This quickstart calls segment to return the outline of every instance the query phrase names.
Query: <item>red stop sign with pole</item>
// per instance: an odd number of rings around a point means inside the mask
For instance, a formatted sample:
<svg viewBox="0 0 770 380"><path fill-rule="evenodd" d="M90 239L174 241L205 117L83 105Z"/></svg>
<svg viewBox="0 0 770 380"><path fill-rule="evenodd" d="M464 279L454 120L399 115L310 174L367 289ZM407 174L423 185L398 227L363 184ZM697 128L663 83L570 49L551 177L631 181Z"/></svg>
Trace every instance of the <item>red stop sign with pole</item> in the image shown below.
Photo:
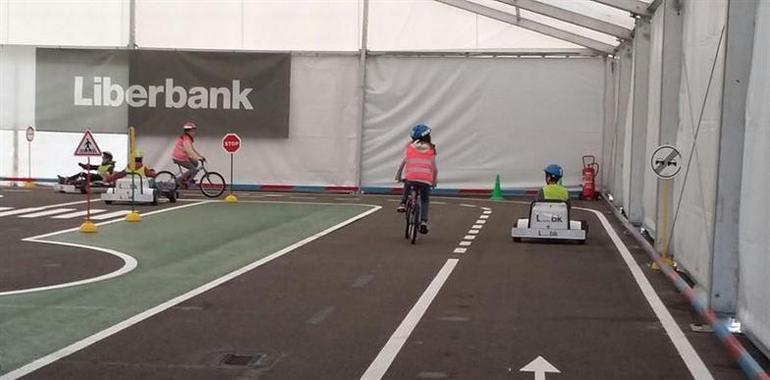
<svg viewBox="0 0 770 380"><path fill-rule="evenodd" d="M233 133L227 133L222 140L222 146L225 151L229 153L236 153L240 149L241 143L241 138L237 134Z"/></svg>

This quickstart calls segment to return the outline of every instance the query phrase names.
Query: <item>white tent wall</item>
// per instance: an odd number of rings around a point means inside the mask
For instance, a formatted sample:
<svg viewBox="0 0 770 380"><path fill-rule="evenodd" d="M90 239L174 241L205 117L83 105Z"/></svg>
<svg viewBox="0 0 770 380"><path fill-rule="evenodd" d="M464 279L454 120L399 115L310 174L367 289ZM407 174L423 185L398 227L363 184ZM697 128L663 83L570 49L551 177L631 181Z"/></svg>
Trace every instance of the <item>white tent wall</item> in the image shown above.
<svg viewBox="0 0 770 380"><path fill-rule="evenodd" d="M44 0L28 1L18 0L0 0L0 44L71 46L100 46L111 47L126 46L129 38L129 17L130 9L128 0L113 0L109 1L95 0L68 1Z"/></svg>
<svg viewBox="0 0 770 380"><path fill-rule="evenodd" d="M359 62L357 56L349 55L292 55L290 98L289 139L245 139L242 143L242 148L234 157L234 180L235 184L282 184L320 186L355 186L357 182L358 145L360 140L359 114L360 108ZM178 171L170 159L176 135L165 138L152 138L139 135L137 139L137 146L144 151L148 161L158 168ZM230 156L222 148L221 138L201 138L196 139L196 149L209 160L209 168L222 172L229 179Z"/></svg>
<svg viewBox="0 0 770 380"><path fill-rule="evenodd" d="M632 70L633 62L631 49L624 44L619 51L615 74L616 80L615 113L614 122L612 127L613 135L611 153L612 151L611 181L608 182L610 187L609 190L614 197L616 204L622 205L625 197L625 192L623 184L624 176L624 158L626 154L626 126L633 102L631 82L632 82Z"/></svg>
<svg viewBox="0 0 770 380"><path fill-rule="evenodd" d="M212 0L190 1L168 1L136 0L136 44L143 48L228 49L298 51L354 51L359 50L362 8L359 1L341 0L320 1L308 0L216 1Z"/></svg>
<svg viewBox="0 0 770 380"><path fill-rule="evenodd" d="M602 138L602 151L601 156L603 160L600 165L597 181L597 191L604 192L609 191L609 185L612 178L612 169L614 166L614 158L613 153L615 134L616 113L618 77L617 73L618 63L615 59L605 59L605 67L604 124Z"/></svg>
<svg viewBox="0 0 770 380"><path fill-rule="evenodd" d="M672 251L677 261L708 294L710 288L714 213L715 204L716 168L718 152L719 129L721 122L721 99L724 70L724 40L720 38L726 23L727 0L714 0L708 1L690 0L683 3L683 60L682 83L680 94L680 122L677 134L677 144L684 158L684 168L675 180L673 204L680 204L675 223ZM715 64L712 76L712 62Z"/></svg>
<svg viewBox="0 0 770 380"><path fill-rule="evenodd" d="M24 149L23 158L27 157L27 147L24 131L27 126L34 125L35 101L35 49L31 47L17 46L0 46L0 176L15 177L29 174L25 171L19 174L19 167L20 163L18 151ZM22 146L21 141L25 142Z"/></svg>
<svg viewBox="0 0 770 380"><path fill-rule="evenodd" d="M770 110L770 73L767 69L770 65L770 2L759 0L757 14L752 67L746 107L746 122L740 214L739 242L740 248L738 315L745 331L764 347L767 354L770 347L770 279L767 275L767 268L770 268L770 236L767 232L767 221L770 217L770 202L762 189L770 188L770 173L767 169L767 165L770 160Z"/></svg>
<svg viewBox="0 0 770 380"><path fill-rule="evenodd" d="M594 154L601 163L602 135L604 112L604 60L600 58L571 59L513 58L430 58L377 56L368 59L362 171L362 181L364 186L395 186L394 178L411 126L423 121L433 128L433 141L438 148L439 187L489 189L498 173L505 188L531 188L543 185L542 168L553 161L565 167L564 185L573 186L581 184L581 155Z"/></svg>
<svg viewBox="0 0 770 380"><path fill-rule="evenodd" d="M657 198L657 185L658 179L649 166L649 159L658 145L660 129L661 88L664 18L665 7L661 7L654 15L651 20L650 60L647 125L645 162L637 163L644 166L644 174L642 224L652 236L656 236Z"/></svg>
<svg viewBox="0 0 770 380"><path fill-rule="evenodd" d="M621 181L620 202L625 210L630 210L631 174L631 151L634 107L635 89L637 85L634 74L635 64L635 60L631 60L628 64L631 73L630 84L628 89L627 102L625 106L626 111L624 115L624 119L620 121L619 128L623 128L623 132L619 135L622 148L620 151L622 157L620 163L620 175Z"/></svg>

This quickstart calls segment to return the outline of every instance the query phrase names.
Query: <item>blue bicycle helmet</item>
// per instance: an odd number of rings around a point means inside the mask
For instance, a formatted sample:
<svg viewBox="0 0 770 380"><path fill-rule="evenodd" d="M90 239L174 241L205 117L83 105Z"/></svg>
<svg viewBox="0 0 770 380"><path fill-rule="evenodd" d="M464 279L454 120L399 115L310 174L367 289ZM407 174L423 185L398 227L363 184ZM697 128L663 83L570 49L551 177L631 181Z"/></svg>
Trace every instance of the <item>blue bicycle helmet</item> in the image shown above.
<svg viewBox="0 0 770 380"><path fill-rule="evenodd" d="M426 125L421 123L413 127L411 131L410 136L412 140L416 140L426 136L430 134L431 133L431 129Z"/></svg>
<svg viewBox="0 0 770 380"><path fill-rule="evenodd" d="M557 179L561 178L563 176L563 172L562 167L556 164L550 164L544 169L545 173Z"/></svg>

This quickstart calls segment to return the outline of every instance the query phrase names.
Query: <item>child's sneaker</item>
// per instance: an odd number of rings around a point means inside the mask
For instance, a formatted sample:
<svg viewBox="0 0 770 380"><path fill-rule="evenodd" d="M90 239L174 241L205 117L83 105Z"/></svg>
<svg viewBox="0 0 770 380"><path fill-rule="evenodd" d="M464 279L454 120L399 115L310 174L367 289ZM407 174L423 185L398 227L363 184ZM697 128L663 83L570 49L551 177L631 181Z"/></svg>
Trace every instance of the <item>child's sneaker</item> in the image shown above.
<svg viewBox="0 0 770 380"><path fill-rule="evenodd" d="M404 203L400 203L396 210L399 213L404 213L406 210L405 204Z"/></svg>
<svg viewBox="0 0 770 380"><path fill-rule="evenodd" d="M420 226L419 232L422 234L427 234L429 231L427 222L423 221Z"/></svg>

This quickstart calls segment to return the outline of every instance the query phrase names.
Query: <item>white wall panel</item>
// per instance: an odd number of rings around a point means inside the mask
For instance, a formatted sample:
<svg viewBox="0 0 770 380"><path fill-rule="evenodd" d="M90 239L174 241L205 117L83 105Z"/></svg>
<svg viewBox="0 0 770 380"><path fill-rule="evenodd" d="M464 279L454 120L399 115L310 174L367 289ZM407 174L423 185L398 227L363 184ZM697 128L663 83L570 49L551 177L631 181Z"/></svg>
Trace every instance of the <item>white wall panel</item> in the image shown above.
<svg viewBox="0 0 770 380"><path fill-rule="evenodd" d="M503 186L514 188L543 186L543 168L551 162L560 163L565 169L565 185L574 186L581 183L581 155L594 153L601 162L601 141L603 120L604 62L599 59L471 59L373 57L367 63L367 82L364 134L363 184L371 186L395 186L394 175L411 127L423 121L433 128L433 139L438 151L439 188L491 188L496 174L500 174Z"/></svg>
<svg viewBox="0 0 770 380"><path fill-rule="evenodd" d="M166 1L136 0L136 38L136 44L141 48L195 48L238 49L243 47L242 14L241 1L216 1L212 0L190 1L174 0Z"/></svg>
<svg viewBox="0 0 770 380"><path fill-rule="evenodd" d="M770 65L770 2L758 1L752 68L747 100L743 180L741 195L739 292L738 307L738 318L743 324L744 331L748 331L765 349L770 348L770 278L767 274L767 270L770 266L770 236L767 222L770 217L770 201L763 190L770 187L770 172L767 167L770 162L770 103L770 73L767 69Z"/></svg>
<svg viewBox="0 0 770 380"><path fill-rule="evenodd" d="M651 21L650 62L648 102L648 107L645 163L641 163L644 167L643 210L643 225L654 234L656 230L657 202L657 187L658 179L649 166L649 160L658 144L660 131L661 85L663 40L663 8L654 15Z"/></svg>
<svg viewBox="0 0 770 380"><path fill-rule="evenodd" d="M726 22L727 0L700 1L691 0L684 2L683 41L683 59L682 88L680 98L680 123L677 134L677 143L685 159L685 169L689 164L689 173L682 172L675 180L674 204L680 201L679 196L681 192L681 204L673 235L673 252L676 260L693 276L701 287L710 289L711 249L713 230L718 135L721 121L721 100L724 65L724 43L719 47L720 36ZM716 64L710 89L707 94L712 65L717 54ZM699 118L702 119L696 141L695 136ZM708 99L700 116L704 98ZM692 163L686 162L692 151Z"/></svg>
<svg viewBox="0 0 770 380"><path fill-rule="evenodd" d="M0 35L0 42L11 44L71 46L105 46L112 47L127 46L128 40L129 0L84 0L72 1L38 0L31 1L15 0L0 0L0 6L3 10L0 16L0 21L7 20L7 23L0 23L0 29L6 29Z"/></svg>
<svg viewBox="0 0 770 380"><path fill-rule="evenodd" d="M235 156L235 183L250 184L332 185L347 186L356 185L357 149L360 137L359 116L360 99L358 65L358 56L292 56L289 139L248 139L243 141L241 150ZM139 149L144 150L146 159L154 165L161 168L177 170L171 161L171 154L176 136L170 136L161 139L137 136ZM196 149L209 160L209 167L225 174L229 182L229 155L221 148L221 138L201 138L196 141Z"/></svg>
<svg viewBox="0 0 770 380"><path fill-rule="evenodd" d="M27 125L34 125L35 107L35 77L36 59L34 47L20 46L0 46L0 130L25 129Z"/></svg>

